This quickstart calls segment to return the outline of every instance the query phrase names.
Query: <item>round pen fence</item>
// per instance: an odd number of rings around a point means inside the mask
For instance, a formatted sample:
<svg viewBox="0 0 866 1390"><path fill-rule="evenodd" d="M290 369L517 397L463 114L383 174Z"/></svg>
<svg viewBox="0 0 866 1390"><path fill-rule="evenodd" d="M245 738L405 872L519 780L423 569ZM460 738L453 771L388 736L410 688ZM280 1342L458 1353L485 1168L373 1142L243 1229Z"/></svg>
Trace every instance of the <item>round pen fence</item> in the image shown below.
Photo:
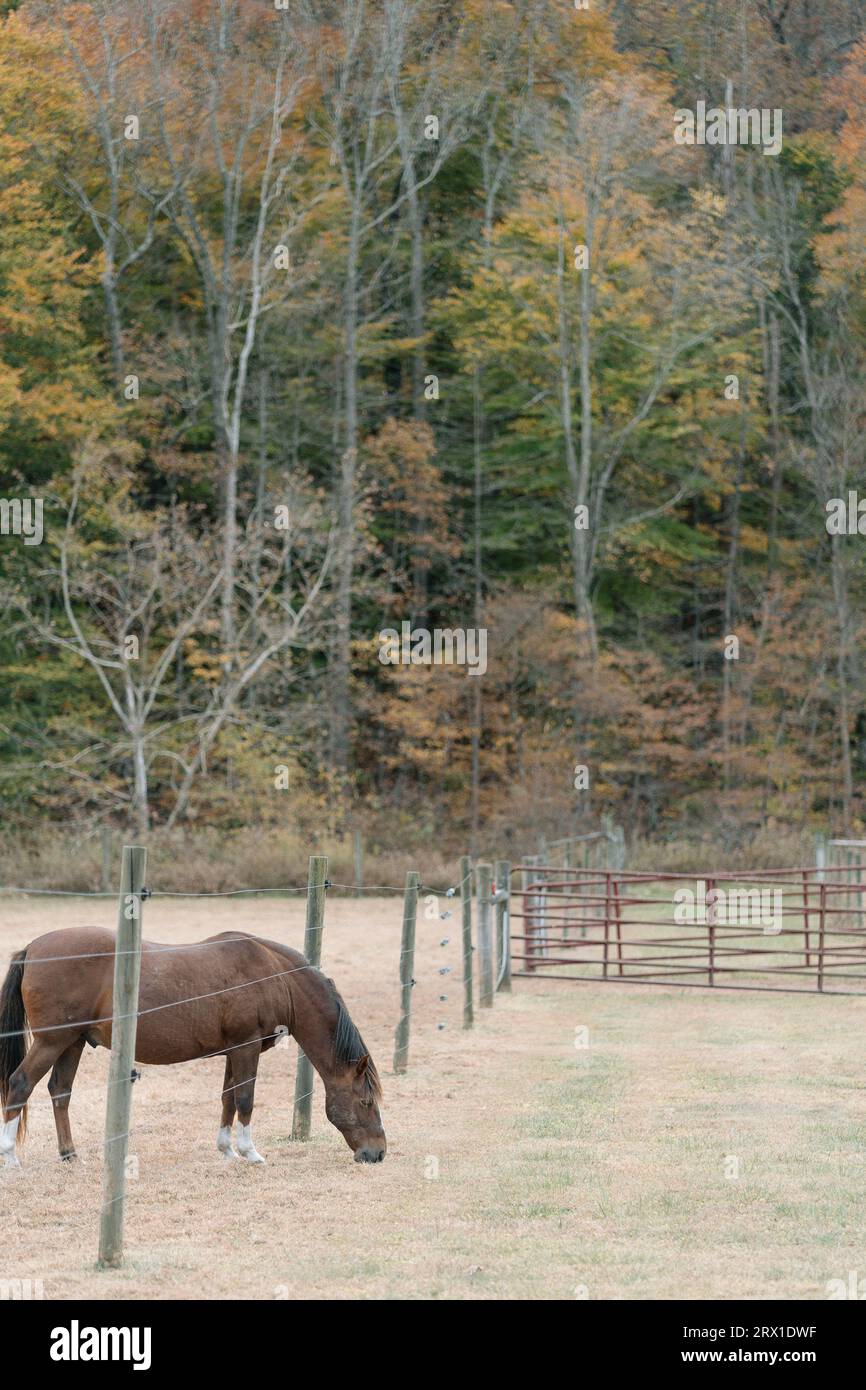
<svg viewBox="0 0 866 1390"><path fill-rule="evenodd" d="M523 864L514 868L511 890L511 955L513 975L637 984L866 995L866 869L860 859L856 864L736 873L708 872L705 876Z"/></svg>

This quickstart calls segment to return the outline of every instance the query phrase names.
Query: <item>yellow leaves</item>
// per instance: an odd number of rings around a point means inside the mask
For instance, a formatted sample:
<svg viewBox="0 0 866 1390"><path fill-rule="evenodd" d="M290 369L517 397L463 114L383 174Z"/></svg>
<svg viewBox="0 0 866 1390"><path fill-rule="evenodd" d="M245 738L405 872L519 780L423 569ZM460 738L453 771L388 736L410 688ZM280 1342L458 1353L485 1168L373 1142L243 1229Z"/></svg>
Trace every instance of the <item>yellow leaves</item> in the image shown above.
<svg viewBox="0 0 866 1390"><path fill-rule="evenodd" d="M0 127L4 158L1 166L6 173L9 168L5 157L17 146L19 152L30 149L37 140L42 153L51 159L70 148L75 138L77 119L77 85L71 77L68 55L64 55L62 37L51 33L49 28L31 20L29 9L11 12L0 23Z"/></svg>
<svg viewBox="0 0 866 1390"><path fill-rule="evenodd" d="M364 475L375 479L371 494L377 516L388 519L403 539L402 546L412 552L412 564L428 568L434 556L447 556L459 553L459 541L451 533L448 510L450 495L434 457L435 449L433 433L429 425L421 421L399 421L390 417L379 431L365 439L361 456Z"/></svg>
<svg viewBox="0 0 866 1390"><path fill-rule="evenodd" d="M0 424L20 405L22 393L20 387L21 372L0 360Z"/></svg>
<svg viewBox="0 0 866 1390"><path fill-rule="evenodd" d="M743 549L754 555L763 555L767 553L768 547L768 536L766 530L741 522L740 533L740 542Z"/></svg>
<svg viewBox="0 0 866 1390"><path fill-rule="evenodd" d="M223 670L219 655L205 651L194 638L189 638L184 643L184 654L187 665L192 675L206 684L215 687L221 682Z"/></svg>
<svg viewBox="0 0 866 1390"><path fill-rule="evenodd" d="M31 389L19 392L16 405L27 418L32 428L42 439L73 440L82 438L92 430L96 421L102 417L106 424L114 417L110 406L103 412L92 394L89 383L82 373L76 373L72 368L63 380L41 382Z"/></svg>
<svg viewBox="0 0 866 1390"><path fill-rule="evenodd" d="M94 418L94 381L80 321L84 292L95 283L97 273L81 251L68 247L66 223L59 221L53 184L57 171L54 164L74 134L71 106L62 82L55 99L43 95L53 85L57 51L47 35L30 28L23 17L11 14L0 27L0 268L0 430L15 418L19 428L46 439L79 435ZM38 85L32 78L35 71L41 73Z"/></svg>

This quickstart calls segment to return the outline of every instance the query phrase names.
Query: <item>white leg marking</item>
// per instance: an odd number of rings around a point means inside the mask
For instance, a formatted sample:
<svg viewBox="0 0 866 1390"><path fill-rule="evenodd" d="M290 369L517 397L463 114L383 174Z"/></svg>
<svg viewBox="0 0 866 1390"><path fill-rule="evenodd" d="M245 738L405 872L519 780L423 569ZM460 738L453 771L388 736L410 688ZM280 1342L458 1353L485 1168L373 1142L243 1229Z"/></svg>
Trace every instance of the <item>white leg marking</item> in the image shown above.
<svg viewBox="0 0 866 1390"><path fill-rule="evenodd" d="M20 1114L16 1114L13 1120L0 1124L0 1150L3 1154L6 1168L19 1168L20 1164L15 1151L17 1133L20 1121Z"/></svg>
<svg viewBox="0 0 866 1390"><path fill-rule="evenodd" d="M257 1151L254 1145L251 1134L251 1125L245 1126L239 1124L237 1146L239 1155L251 1163L265 1163L264 1159Z"/></svg>
<svg viewBox="0 0 866 1390"><path fill-rule="evenodd" d="M232 1126L225 1126L220 1128L218 1132L217 1145L219 1152L227 1159L235 1159L237 1156L232 1146Z"/></svg>

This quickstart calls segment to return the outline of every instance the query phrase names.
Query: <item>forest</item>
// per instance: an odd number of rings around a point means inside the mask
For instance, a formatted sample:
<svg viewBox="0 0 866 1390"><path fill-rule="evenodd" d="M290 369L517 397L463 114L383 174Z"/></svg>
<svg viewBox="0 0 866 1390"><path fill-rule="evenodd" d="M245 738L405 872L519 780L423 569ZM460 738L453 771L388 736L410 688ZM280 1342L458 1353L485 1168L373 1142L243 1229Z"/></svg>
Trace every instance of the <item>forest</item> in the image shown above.
<svg viewBox="0 0 866 1390"><path fill-rule="evenodd" d="M238 833L344 839L360 826L369 845L450 854L580 833L612 815L633 842L709 837L728 855L824 829L855 836L865 828L866 710L863 693L866 496L866 4L858 0L460 0L28 0L0 5L0 795L6 845L93 843L100 833L174 836L191 863L196 840L223 847ZM448 634L459 660L407 659L402 634Z"/></svg>

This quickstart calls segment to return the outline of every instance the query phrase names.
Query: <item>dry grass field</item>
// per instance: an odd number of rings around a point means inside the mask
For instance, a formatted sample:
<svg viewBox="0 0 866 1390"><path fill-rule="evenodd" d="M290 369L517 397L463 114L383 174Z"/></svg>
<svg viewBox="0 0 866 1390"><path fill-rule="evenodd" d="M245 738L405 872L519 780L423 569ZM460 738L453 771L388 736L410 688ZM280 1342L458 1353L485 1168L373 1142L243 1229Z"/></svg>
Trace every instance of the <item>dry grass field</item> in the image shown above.
<svg viewBox="0 0 866 1390"><path fill-rule="evenodd" d="M327 906L323 966L333 975L383 1074L389 1154L383 1165L355 1165L340 1135L326 1123L318 1088L310 1144L289 1141L295 1045L266 1054L260 1072L253 1129L267 1167L224 1163L215 1148L223 1065L220 1059L145 1070L133 1093L134 1176L126 1211L126 1264L120 1272L95 1272L107 1052L85 1052L72 1103L72 1123L82 1160L75 1166L57 1162L52 1115L44 1081L35 1093L21 1171L0 1172L1 1278L41 1279L45 1298L483 1298L827 1298L826 1281L866 1275L866 999L691 991L518 979L469 1034L460 1028L459 920L419 920L411 1065L407 1076L391 1076L401 904L394 898L331 899ZM145 905L144 932L150 939L187 942L232 927L302 944L304 904L296 899L152 900ZM10 952L47 929L93 923L114 926L112 900L4 898L0 902L0 967L5 972Z"/></svg>

